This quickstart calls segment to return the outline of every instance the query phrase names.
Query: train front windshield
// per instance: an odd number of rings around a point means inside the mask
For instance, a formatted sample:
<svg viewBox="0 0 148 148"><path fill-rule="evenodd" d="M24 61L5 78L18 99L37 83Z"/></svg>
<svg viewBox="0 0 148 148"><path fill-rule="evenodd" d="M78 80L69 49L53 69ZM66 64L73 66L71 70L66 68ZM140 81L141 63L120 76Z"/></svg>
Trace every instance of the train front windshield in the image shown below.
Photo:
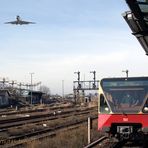
<svg viewBox="0 0 148 148"><path fill-rule="evenodd" d="M107 102L111 109L113 113L137 113L142 110L145 109L143 112L148 112L148 106L146 104L148 101L148 79L146 80L135 78L136 79L130 79L126 78L128 79L104 79L101 81L101 85Z"/></svg>

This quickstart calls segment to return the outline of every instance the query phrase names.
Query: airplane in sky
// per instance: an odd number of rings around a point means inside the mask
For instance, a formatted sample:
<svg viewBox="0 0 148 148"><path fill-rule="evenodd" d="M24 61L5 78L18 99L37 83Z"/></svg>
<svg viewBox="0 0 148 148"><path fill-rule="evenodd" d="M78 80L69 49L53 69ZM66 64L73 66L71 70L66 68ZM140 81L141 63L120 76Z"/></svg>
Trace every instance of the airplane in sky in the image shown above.
<svg viewBox="0 0 148 148"><path fill-rule="evenodd" d="M35 24L35 22L30 22L21 20L20 16L18 14L16 17L16 21L5 22L5 24L11 24L18 25L22 25Z"/></svg>

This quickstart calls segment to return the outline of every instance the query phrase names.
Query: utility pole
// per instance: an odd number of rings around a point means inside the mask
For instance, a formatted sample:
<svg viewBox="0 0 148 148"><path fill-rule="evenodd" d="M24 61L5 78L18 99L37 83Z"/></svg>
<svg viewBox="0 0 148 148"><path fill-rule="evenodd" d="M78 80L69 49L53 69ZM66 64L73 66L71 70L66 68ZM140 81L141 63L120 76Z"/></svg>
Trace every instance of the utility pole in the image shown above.
<svg viewBox="0 0 148 148"><path fill-rule="evenodd" d="M30 92L31 90L30 94L31 92L31 106L32 104L32 93L33 89L32 80L33 82L32 78L33 80L32 75L35 73L31 72L33 73L30 73L31 77L31 87Z"/></svg>
<svg viewBox="0 0 148 148"><path fill-rule="evenodd" d="M11 84L12 88L14 87L14 83L15 85L16 83L13 79L11 83L8 84Z"/></svg>
<svg viewBox="0 0 148 148"><path fill-rule="evenodd" d="M19 85L20 95L21 97L21 89L22 83L21 82L17 85Z"/></svg>
<svg viewBox="0 0 148 148"><path fill-rule="evenodd" d="M92 125L92 121L91 117L88 117L88 144L92 143L91 142L91 133Z"/></svg>
<svg viewBox="0 0 148 148"><path fill-rule="evenodd" d="M124 70L121 72L125 72L126 74L127 79L128 77L129 70Z"/></svg>
<svg viewBox="0 0 148 148"><path fill-rule="evenodd" d="M5 83L6 81L4 77L3 79L3 88L4 90Z"/></svg>
<svg viewBox="0 0 148 148"><path fill-rule="evenodd" d="M5 83L10 82L5 79L7 78L3 78L2 82L3 84L3 90L5 87Z"/></svg>
<svg viewBox="0 0 148 148"><path fill-rule="evenodd" d="M64 80L62 80L62 96L64 100Z"/></svg>

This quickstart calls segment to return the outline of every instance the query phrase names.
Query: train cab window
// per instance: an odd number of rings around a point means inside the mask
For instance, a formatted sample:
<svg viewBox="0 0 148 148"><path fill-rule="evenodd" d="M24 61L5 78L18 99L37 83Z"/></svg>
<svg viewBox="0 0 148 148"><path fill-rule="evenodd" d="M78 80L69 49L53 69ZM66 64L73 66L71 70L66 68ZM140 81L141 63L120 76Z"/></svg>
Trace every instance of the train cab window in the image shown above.
<svg viewBox="0 0 148 148"><path fill-rule="evenodd" d="M110 111L110 110L104 97L103 94L100 94L100 112L103 113L109 113Z"/></svg>
<svg viewBox="0 0 148 148"><path fill-rule="evenodd" d="M101 87L103 91L102 95L103 94L107 103L106 105L108 105L111 112L116 113L121 113L125 112L129 114L134 113L140 113L143 106L143 111L144 113L148 113L148 100L146 104L146 100L148 99L148 77L134 77L132 78L127 78L129 79L121 78L110 78L102 79L100 83L100 87Z"/></svg>

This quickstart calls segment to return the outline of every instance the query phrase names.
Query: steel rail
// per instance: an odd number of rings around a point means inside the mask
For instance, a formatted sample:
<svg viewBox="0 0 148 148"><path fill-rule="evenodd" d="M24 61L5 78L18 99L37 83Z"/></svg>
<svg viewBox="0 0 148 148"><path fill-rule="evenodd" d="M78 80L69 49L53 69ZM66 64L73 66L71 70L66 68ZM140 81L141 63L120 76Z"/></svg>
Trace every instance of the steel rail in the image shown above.
<svg viewBox="0 0 148 148"><path fill-rule="evenodd" d="M79 110L75 109L77 110L71 109L73 110L67 110L65 111L61 110L61 113L56 113L56 115L53 114L53 112L45 113L38 114L32 115L25 117L27 116L21 117L17 117L17 116L13 118L5 119L0 120L0 125L3 124L10 123L11 122L15 122L24 121L25 120L26 121L27 120L39 118L52 116L56 116L60 114L60 115L65 114L77 112L90 111L95 109L91 109Z"/></svg>
<svg viewBox="0 0 148 148"><path fill-rule="evenodd" d="M109 137L106 136L104 136L91 143L84 147L85 148L91 148L95 146L101 142L107 139Z"/></svg>
<svg viewBox="0 0 148 148"><path fill-rule="evenodd" d="M21 126L25 124L36 123L44 121L53 120L61 118L65 118L71 116L71 115L76 116L81 115L88 114L91 112L89 111L84 111L80 112L76 113L78 112L69 112L68 114L68 112L64 114L59 114L54 116L54 115L52 116L48 115L50 116L46 116L42 115L41 117L37 118L33 119L35 118L30 118L27 120L17 121L17 118L16 121L10 123L0 124L0 132L6 131L7 129L12 127Z"/></svg>

